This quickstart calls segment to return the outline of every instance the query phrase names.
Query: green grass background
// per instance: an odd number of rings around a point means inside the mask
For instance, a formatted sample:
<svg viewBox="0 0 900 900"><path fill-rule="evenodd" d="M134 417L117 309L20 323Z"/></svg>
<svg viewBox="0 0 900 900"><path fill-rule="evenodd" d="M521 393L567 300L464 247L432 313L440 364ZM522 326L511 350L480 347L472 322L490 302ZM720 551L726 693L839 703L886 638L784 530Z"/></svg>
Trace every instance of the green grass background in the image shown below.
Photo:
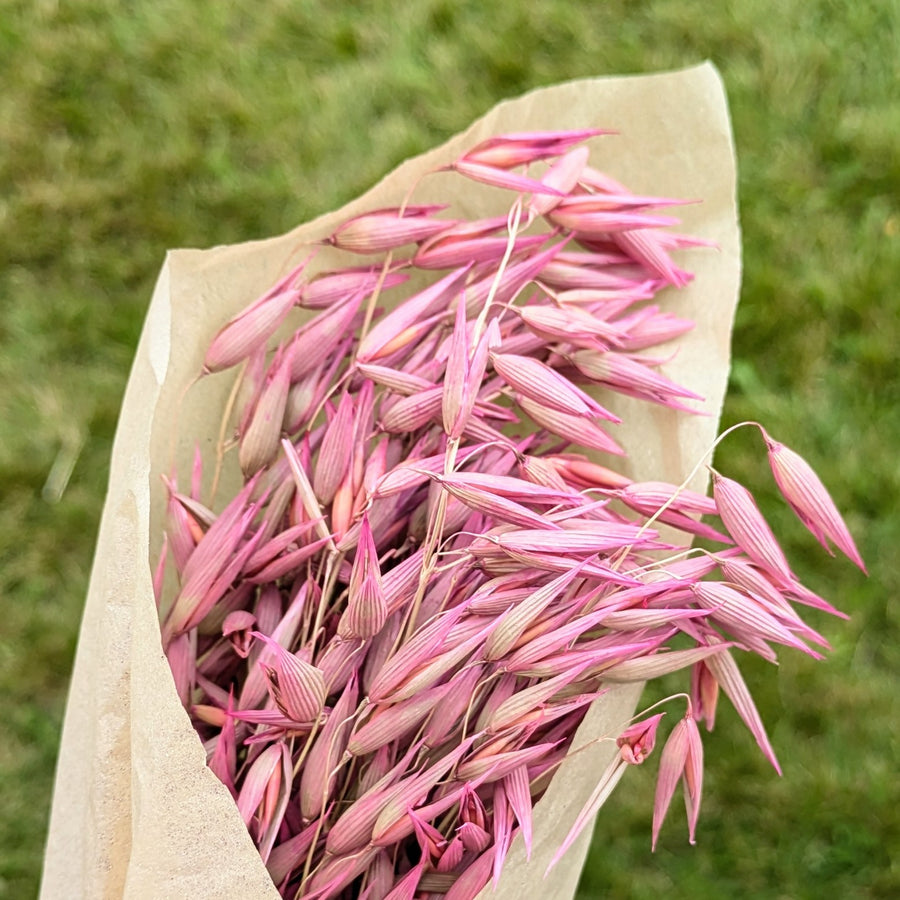
<svg viewBox="0 0 900 900"><path fill-rule="evenodd" d="M729 439L719 452L719 467L755 488L799 575L853 616L849 624L812 615L835 645L824 664L785 654L781 667L747 664L746 672L785 769L781 780L770 770L729 706L706 745L707 781L697 847L689 847L677 801L655 856L648 845L655 768L632 772L601 815L580 898L900 897L900 799L897 676L900 660L898 466L900 431L897 349L900 344L900 104L897 91L900 8L895 0L850 3L803 0L609 2L444 0L341 2L206 3L169 0L0 0L0 724L0 898L33 897L38 883L58 737L120 399L154 280L166 248L242 241L283 231L353 197L404 158L440 142L504 97L571 77L651 71L714 60L729 93L738 156L745 270L725 424L753 417L812 461L844 511L872 572L868 581L848 563L829 559L776 499L760 441L747 430ZM74 459L70 482L59 500L43 489L52 467Z"/></svg>

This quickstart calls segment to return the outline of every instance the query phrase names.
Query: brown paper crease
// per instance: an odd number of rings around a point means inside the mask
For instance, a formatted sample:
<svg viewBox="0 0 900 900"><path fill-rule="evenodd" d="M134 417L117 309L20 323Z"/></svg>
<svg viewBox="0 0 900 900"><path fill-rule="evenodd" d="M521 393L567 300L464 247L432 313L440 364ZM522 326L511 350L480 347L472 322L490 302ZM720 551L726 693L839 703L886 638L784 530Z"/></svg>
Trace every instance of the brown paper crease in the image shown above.
<svg viewBox="0 0 900 900"><path fill-rule="evenodd" d="M714 439L727 378L731 324L739 289L740 265L733 150L724 90L715 68L708 63L688 70L654 75L580 80L536 91L498 106L446 145L406 163L350 205L276 238L203 251L178 250L168 253L152 299L123 402L62 737L41 893L44 900L59 898L273 898L279 897L244 827L231 796L205 766L203 750L179 702L161 646L151 582L151 561L158 550L165 499L159 477L174 465L184 477L198 435L205 453L212 451L229 382L220 376L205 379L179 404L186 385L199 370L205 347L220 325L305 256L305 242L325 235L340 220L363 209L397 204L416 176L452 158L488 135L513 131L602 127L620 132L593 141L591 162L640 193L702 199L702 203L681 208L683 231L716 240L719 250L694 250L680 259L697 277L685 290L666 292L666 307L698 323L665 370L669 376L706 397L708 417L680 415L643 403L616 397L615 409L627 422L615 435L628 450L628 475L680 483ZM520 838L513 844L497 894L486 888L481 896L520 900L539 889L542 900L572 900L589 840L587 832L545 882L541 881L546 865L616 748L609 740L597 742L565 763L535 810L535 854L526 863ZM575 740L576 748L597 737L615 738L636 707L641 686L617 687L594 706ZM463 215L498 215L498 192L474 186L458 203ZM418 203L442 191L441 176L425 180L415 194ZM704 491L705 473L699 473L691 486ZM608 827L607 841L615 842L615 828ZM316 264L333 262L325 253Z"/></svg>

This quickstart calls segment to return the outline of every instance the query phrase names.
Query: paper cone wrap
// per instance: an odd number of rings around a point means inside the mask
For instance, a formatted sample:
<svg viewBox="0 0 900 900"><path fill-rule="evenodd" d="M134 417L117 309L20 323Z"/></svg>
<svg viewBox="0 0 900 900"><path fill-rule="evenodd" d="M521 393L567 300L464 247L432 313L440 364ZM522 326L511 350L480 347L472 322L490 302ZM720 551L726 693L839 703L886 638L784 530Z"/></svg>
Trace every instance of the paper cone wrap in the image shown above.
<svg viewBox="0 0 900 900"><path fill-rule="evenodd" d="M206 766L204 750L179 700L162 647L150 575L161 543L166 499L161 474L189 472L195 440L213 460L222 412L234 376L213 376L185 390L199 372L205 351L217 329L309 253L308 243L326 236L340 221L365 210L399 204L413 181L489 136L508 132L602 127L619 133L591 140L591 163L638 193L703 200L681 208L684 232L716 241L719 248L694 250L679 259L697 277L685 289L664 291L659 300L670 310L697 323L664 371L670 378L705 397L708 416L693 416L618 396L602 400L625 420L614 434L629 456L615 465L632 478L680 483L714 440L727 378L731 327L740 279L739 235L735 202L735 168L726 101L719 76L711 64L673 73L580 80L536 91L500 105L443 146L403 164L361 198L280 237L206 250L174 250L167 255L152 299L123 402L62 737L41 893L43 900L62 898L226 898L262 900L279 897L228 791ZM539 895L544 900L572 900L590 838L587 830L545 881L544 869L616 750L614 741L636 708L641 685L617 686L593 705L572 746L591 745L563 765L535 810L534 854L526 863L520 837L513 843L497 894L488 886L480 896L516 900ZM512 195L446 175L427 177L415 191L415 203L446 201L451 180L454 213L470 217L502 214ZM342 258L330 249L316 257L316 267L325 268ZM703 492L707 477L701 471L690 486ZM614 847L616 828L608 826L605 841Z"/></svg>

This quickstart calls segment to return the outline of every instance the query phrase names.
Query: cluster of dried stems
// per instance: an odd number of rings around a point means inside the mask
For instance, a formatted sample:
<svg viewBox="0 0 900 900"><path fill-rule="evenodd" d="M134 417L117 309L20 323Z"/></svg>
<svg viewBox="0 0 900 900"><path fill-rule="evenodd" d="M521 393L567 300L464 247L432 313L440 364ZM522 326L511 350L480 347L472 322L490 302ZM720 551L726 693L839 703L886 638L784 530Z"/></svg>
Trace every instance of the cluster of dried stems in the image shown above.
<svg viewBox="0 0 900 900"><path fill-rule="evenodd" d="M199 452L188 494L168 478L167 535L155 580L164 644L180 697L206 747L210 767L228 788L283 897L464 900L498 877L511 841L519 832L530 851L533 806L568 753L588 706L613 683L642 681L689 667L688 706L662 751L653 827L653 844L677 783L683 779L692 841L701 795L702 751L697 721L712 727L719 687L730 697L768 759L778 764L731 651L738 649L775 660L774 644L816 656L827 642L797 615L795 603L837 611L798 582L749 492L714 471L712 498L660 482L635 483L581 451L621 452L607 430L619 420L596 400L610 390L688 412L697 397L657 372L659 360L641 352L676 338L691 326L651 302L658 291L690 281L669 251L705 243L660 229L677 221L648 211L677 201L636 195L589 165L586 141L600 131L506 135L481 143L449 166L456 174L514 192L508 216L472 221L448 218L444 207L405 204L358 215L333 231L326 243L363 257L362 264L309 275L309 258L219 331L205 356L205 374L240 365L244 398L235 437L246 485L216 514L201 501ZM834 504L806 462L761 430L781 493L815 535L862 563ZM616 734L620 751L559 850L569 845L630 764L640 763L652 749L661 713ZM294 333L271 348L294 307L313 311ZM397 297L412 273L430 275L426 286ZM174 568L175 592L164 589L166 567ZM718 550L690 550L695 535Z"/></svg>

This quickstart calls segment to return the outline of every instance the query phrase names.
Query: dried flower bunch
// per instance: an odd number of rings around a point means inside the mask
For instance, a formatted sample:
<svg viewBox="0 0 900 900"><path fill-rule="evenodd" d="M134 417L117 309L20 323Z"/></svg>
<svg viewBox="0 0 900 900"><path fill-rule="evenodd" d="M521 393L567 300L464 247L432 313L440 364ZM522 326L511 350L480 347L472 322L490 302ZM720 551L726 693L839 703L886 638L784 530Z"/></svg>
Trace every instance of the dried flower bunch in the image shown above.
<svg viewBox="0 0 900 900"><path fill-rule="evenodd" d="M405 204L360 214L336 228L326 243L363 258L341 270L310 272L311 256L220 330L205 356L206 373L240 366L237 453L246 484L217 514L202 501L199 451L187 494L168 478L167 534L155 580L164 645L180 696L207 750L209 765L233 796L276 886L284 897L464 900L498 877L511 841L519 832L530 847L533 806L568 753L588 706L613 683L645 681L683 668L691 671L685 714L671 731L662 754L652 830L654 843L678 782L683 779L692 842L701 798L702 750L698 721L712 729L720 686L774 766L778 764L732 651L750 651L774 661L777 644L817 657L827 641L799 618L797 604L838 611L798 582L749 491L714 471L712 498L662 482L635 483L608 466L620 449L611 434L619 420L597 400L608 390L691 413L697 396L663 376L648 349L672 341L692 326L653 303L656 293L690 281L670 253L706 242L660 229L678 221L655 211L680 201L638 195L590 166L585 141L601 131L509 134L482 142L449 167L458 176L512 191L509 216L471 221L453 218L450 206ZM827 550L829 541L862 567L854 542L823 486L803 460L759 427L782 495ZM562 854L626 770L651 754L661 712L610 736L621 749L559 849ZM288 319L296 306L311 312L292 334ZM718 549L690 550L695 535Z"/></svg>

